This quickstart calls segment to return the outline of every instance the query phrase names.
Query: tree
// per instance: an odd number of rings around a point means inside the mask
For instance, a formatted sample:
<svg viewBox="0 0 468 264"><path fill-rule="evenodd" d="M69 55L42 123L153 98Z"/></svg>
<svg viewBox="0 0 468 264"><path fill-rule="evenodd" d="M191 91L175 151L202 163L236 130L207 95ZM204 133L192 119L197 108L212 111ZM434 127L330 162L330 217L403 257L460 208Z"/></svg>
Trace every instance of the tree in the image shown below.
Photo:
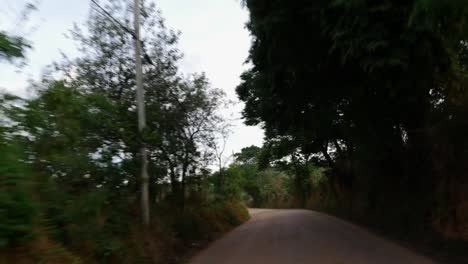
<svg viewBox="0 0 468 264"><path fill-rule="evenodd" d="M183 207L187 178L200 174L212 154L208 144L214 140L215 134L222 119L217 110L222 106L224 94L218 89L212 88L204 75L199 73L185 78L179 73L177 64L181 56L176 47L178 34L167 28L155 5L151 2L145 2L142 8L141 28L142 32L145 102L147 113L147 125L143 135L137 136L137 125L132 123L137 117L135 91L135 61L132 35L127 33L125 28L131 28L132 7L123 1L112 1L106 7L108 14L122 22L123 27L99 12L91 12L86 34L76 26L71 35L81 46L81 55L75 59L65 58L64 62L54 65L66 78L66 83L84 93L102 94L116 108L116 112L109 116L115 128L99 135L106 146L112 147L121 157L125 175L135 175L138 164L136 158L139 152L140 143L144 140L148 149L150 176L150 190L154 193L158 184L168 181L172 186L172 193ZM140 180L134 177L124 177L131 188L136 188Z"/></svg>
<svg viewBox="0 0 468 264"><path fill-rule="evenodd" d="M262 203L261 190L259 184L260 177L259 176L259 167L257 163L258 154L260 153L260 148L253 146L242 148L241 152L234 154L234 160L232 164L230 164L228 168L219 171L214 175L215 179L215 183L219 190L218 191L223 197L232 198L240 198L247 202L251 206L261 207ZM223 176L219 174L223 172Z"/></svg>
<svg viewBox="0 0 468 264"><path fill-rule="evenodd" d="M227 163L229 159L224 156L225 154L226 146L231 132L229 124L223 124L218 126L218 130L216 134L219 135L210 142L210 147L213 151L214 156L217 162L219 182L218 190L221 195L224 195L225 183L226 179L225 170Z"/></svg>
<svg viewBox="0 0 468 264"><path fill-rule="evenodd" d="M262 148L255 146L251 146L242 149L241 152L237 153L234 155L236 164L237 163L246 164L257 164L259 161L259 157L261 153L262 149Z"/></svg>
<svg viewBox="0 0 468 264"><path fill-rule="evenodd" d="M15 127L19 131L24 131L30 136L24 140L29 141L30 161L38 171L43 173L42 177L48 178L51 174L56 181L64 184L70 193L80 193L99 186L104 186L111 189L122 187L127 177L121 178L117 177L120 173L111 177L104 172L108 169L113 168L117 170L119 166L112 160L121 155L119 147L110 142L106 142L103 135L115 129L111 117L117 113L117 106L100 93L86 94L75 87L71 87L62 82L52 82L49 88L40 91L37 98L28 102L22 114L17 119L19 126Z"/></svg>
<svg viewBox="0 0 468 264"><path fill-rule="evenodd" d="M174 46L177 41L177 34L167 29L163 20L157 12L156 6L152 3L145 3L142 10L141 28L144 36L142 40L145 44L144 55L151 57L151 61L143 60L145 72L143 84L146 91L145 102L148 112L153 114L148 116L146 132L138 136L137 124L133 121L137 119L135 62L133 37L120 26L106 16L96 11L91 13L89 20L87 24L89 35L85 33L76 26L71 35L80 44L82 55L76 59L66 59L64 63L58 64L57 68L62 71L71 85L83 91L102 94L108 101L116 106L116 113L109 117L115 128L102 135L102 142L122 154L125 174L130 175L136 175L139 162L137 160L140 144L149 133L161 131L165 129L160 127L162 108L169 94L168 90L179 82L176 63L180 56ZM107 5L106 9L111 16L120 21L127 28L132 28L133 6L123 1L113 1ZM134 177L128 177L127 180L130 187L135 189L140 180ZM151 172L150 186L164 175L157 176ZM159 171L159 165L149 167ZM150 148L155 146L146 146Z"/></svg>
<svg viewBox="0 0 468 264"><path fill-rule="evenodd" d="M441 108L462 109L449 102L454 94L465 99L467 93L460 89L465 83L466 66L462 54L466 54L466 17L468 6L464 1L452 1L448 2L419 0L402 2L388 0L376 1L338 1L290 2L255 0L248 0L244 3L251 13L248 27L254 37L249 59L253 66L242 75L242 82L237 89L238 97L247 104L243 113L248 125L263 124L268 141L280 142L285 140L295 145L289 152L297 153L298 148L303 155L318 155L320 163L326 160L338 185L347 188L370 186L367 190L354 190L358 193L369 193L366 198L367 210L377 215L380 207L396 207L386 203L405 204L405 200L414 202L413 207L423 208L418 213L422 219L430 210L429 198L433 191L432 162L430 155L434 140L429 131L452 114L438 112ZM409 206L394 215L414 215ZM400 192L397 201L388 198L396 191Z"/></svg>
<svg viewBox="0 0 468 264"><path fill-rule="evenodd" d="M160 116L154 116L159 119L153 119L148 123L156 127L161 127L162 135L156 130L152 131L149 136L153 141L154 147L151 152L152 159L158 159L166 166L174 195L178 196L177 200L183 204L186 191L187 178L198 174L209 165L210 160L213 156L212 147L216 142L218 133L222 127L224 122L218 110L225 103L223 99L224 94L221 90L211 88L205 76L203 75L195 75L191 78L177 84L169 92L167 99L163 105ZM158 110L153 109L154 113Z"/></svg>

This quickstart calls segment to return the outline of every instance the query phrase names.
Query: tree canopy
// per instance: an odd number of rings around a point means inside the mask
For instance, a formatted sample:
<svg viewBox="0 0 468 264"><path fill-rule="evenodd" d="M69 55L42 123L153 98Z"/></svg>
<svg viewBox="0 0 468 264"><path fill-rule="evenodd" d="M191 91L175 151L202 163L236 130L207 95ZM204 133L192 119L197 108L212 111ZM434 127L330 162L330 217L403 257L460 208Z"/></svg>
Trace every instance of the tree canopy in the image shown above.
<svg viewBox="0 0 468 264"><path fill-rule="evenodd" d="M416 0L410 1L381 0L377 1L352 0L348 1L331 0L286 2L282 1L247 0L243 2L250 12L250 19L247 25L253 40L248 60L253 66L242 75L242 82L237 89L238 96L246 105L243 114L248 125L260 124L266 129L267 144L280 146L284 154L299 153L300 157L308 159L318 158L318 162L327 162L338 182L355 193L360 193L364 212L378 213L378 209L406 203L408 207L395 209L395 217L404 218L418 214L424 219L433 208L430 200L441 177L463 170L466 159L466 140L459 138L466 127L464 119L468 107L466 84L467 18L468 4L464 1ZM444 174L440 168L454 164L440 155L441 148L456 159L458 164ZM424 208L416 214L414 208ZM455 133L458 141L451 140ZM396 199L391 192L400 194Z"/></svg>

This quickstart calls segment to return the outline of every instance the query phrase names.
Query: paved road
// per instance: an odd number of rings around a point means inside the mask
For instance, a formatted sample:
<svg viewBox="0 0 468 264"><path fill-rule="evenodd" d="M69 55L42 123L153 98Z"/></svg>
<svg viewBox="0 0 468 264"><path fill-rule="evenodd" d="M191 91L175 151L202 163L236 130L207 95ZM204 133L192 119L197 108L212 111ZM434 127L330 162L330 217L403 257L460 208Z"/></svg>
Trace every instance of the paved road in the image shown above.
<svg viewBox="0 0 468 264"><path fill-rule="evenodd" d="M429 264L434 262L373 234L363 229L330 216L311 211L301 210L276 210L254 209L251 211L252 219L214 243L191 260L190 264L304 264L308 263L315 264L412 264Z"/></svg>

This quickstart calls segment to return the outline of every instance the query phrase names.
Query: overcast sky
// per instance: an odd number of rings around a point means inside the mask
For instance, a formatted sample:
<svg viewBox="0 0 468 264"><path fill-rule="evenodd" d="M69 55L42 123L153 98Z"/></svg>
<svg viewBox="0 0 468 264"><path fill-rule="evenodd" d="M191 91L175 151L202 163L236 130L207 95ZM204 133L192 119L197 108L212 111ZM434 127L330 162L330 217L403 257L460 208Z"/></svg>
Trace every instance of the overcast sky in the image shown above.
<svg viewBox="0 0 468 264"><path fill-rule="evenodd" d="M240 0L158 0L157 3L165 18L168 26L182 32L179 47L185 56L181 63L181 70L186 73L205 71L213 86L224 90L229 98L236 101L235 88L239 82L239 76L245 68L244 62L247 57L250 44L249 32L244 28L248 15L246 10L240 7ZM64 36L75 23L83 23L89 14L90 6L90 0L38 0L38 11L34 12L26 23L18 19L27 0L0 0L0 30L25 36L32 42L34 49L28 53L28 65L20 69L6 64L0 64L0 88L22 96L27 96L28 80L39 78L44 67L48 65L55 60L59 60L62 52L72 57L76 52L76 45ZM262 145L263 133L261 129L256 127L247 127L239 121L234 123L233 134L229 140L226 153L230 154L250 145ZM235 115L240 118L241 104L233 108Z"/></svg>

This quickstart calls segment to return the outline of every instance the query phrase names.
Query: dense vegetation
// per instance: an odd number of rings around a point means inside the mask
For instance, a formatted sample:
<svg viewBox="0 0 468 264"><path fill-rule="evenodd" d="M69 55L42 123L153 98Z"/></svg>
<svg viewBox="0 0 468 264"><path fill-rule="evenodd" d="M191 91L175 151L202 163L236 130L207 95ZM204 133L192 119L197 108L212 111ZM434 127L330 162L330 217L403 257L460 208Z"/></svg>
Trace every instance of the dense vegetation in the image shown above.
<svg viewBox="0 0 468 264"><path fill-rule="evenodd" d="M261 208L290 208L307 207L306 203L310 196L320 188L326 178L326 168L320 166L319 162L292 160L285 159L279 160L271 160L272 149L251 146L241 150L241 152L234 154L234 160L224 172L226 180L225 185L225 195L236 200L241 200L250 207ZM219 184L219 171L211 178L215 186Z"/></svg>
<svg viewBox="0 0 468 264"><path fill-rule="evenodd" d="M192 243L208 240L246 220L249 215L240 201L226 196L208 181L212 177L209 168L213 160L213 144L224 121L218 110L225 102L223 91L211 87L204 74L182 75L178 69L178 60L182 57L176 47L178 34L168 29L154 4L145 1L142 17L144 52L144 82L146 93L147 127L143 134L138 133L137 124L133 38L122 26L100 12L92 11L85 28L76 27L70 34L81 49L78 58L66 58L51 66L41 80L33 84L35 96L25 99L2 93L0 99L0 263L171 263L179 261ZM142 226L140 217L138 148L143 141L149 151L150 191L152 218L149 228ZM23 39L0 33L0 58L10 61L23 58L25 49L29 47ZM133 6L127 1L111 1L105 8L127 28L131 28Z"/></svg>
<svg viewBox="0 0 468 264"><path fill-rule="evenodd" d="M250 20L247 26L253 37L249 60L253 66L242 75L243 80L236 93L246 104L243 114L248 124L264 126L266 133L264 163L287 163L296 169L294 182L297 205L317 208L376 225L405 232L429 233L435 230L448 237L468 239L468 196L467 162L468 158L468 90L467 75L468 5L467 1L417 0L408 1L386 0L369 1L361 0L345 0L295 1L245 0L244 4L250 12ZM325 178L320 177L320 188L310 184L308 164L326 168Z"/></svg>

